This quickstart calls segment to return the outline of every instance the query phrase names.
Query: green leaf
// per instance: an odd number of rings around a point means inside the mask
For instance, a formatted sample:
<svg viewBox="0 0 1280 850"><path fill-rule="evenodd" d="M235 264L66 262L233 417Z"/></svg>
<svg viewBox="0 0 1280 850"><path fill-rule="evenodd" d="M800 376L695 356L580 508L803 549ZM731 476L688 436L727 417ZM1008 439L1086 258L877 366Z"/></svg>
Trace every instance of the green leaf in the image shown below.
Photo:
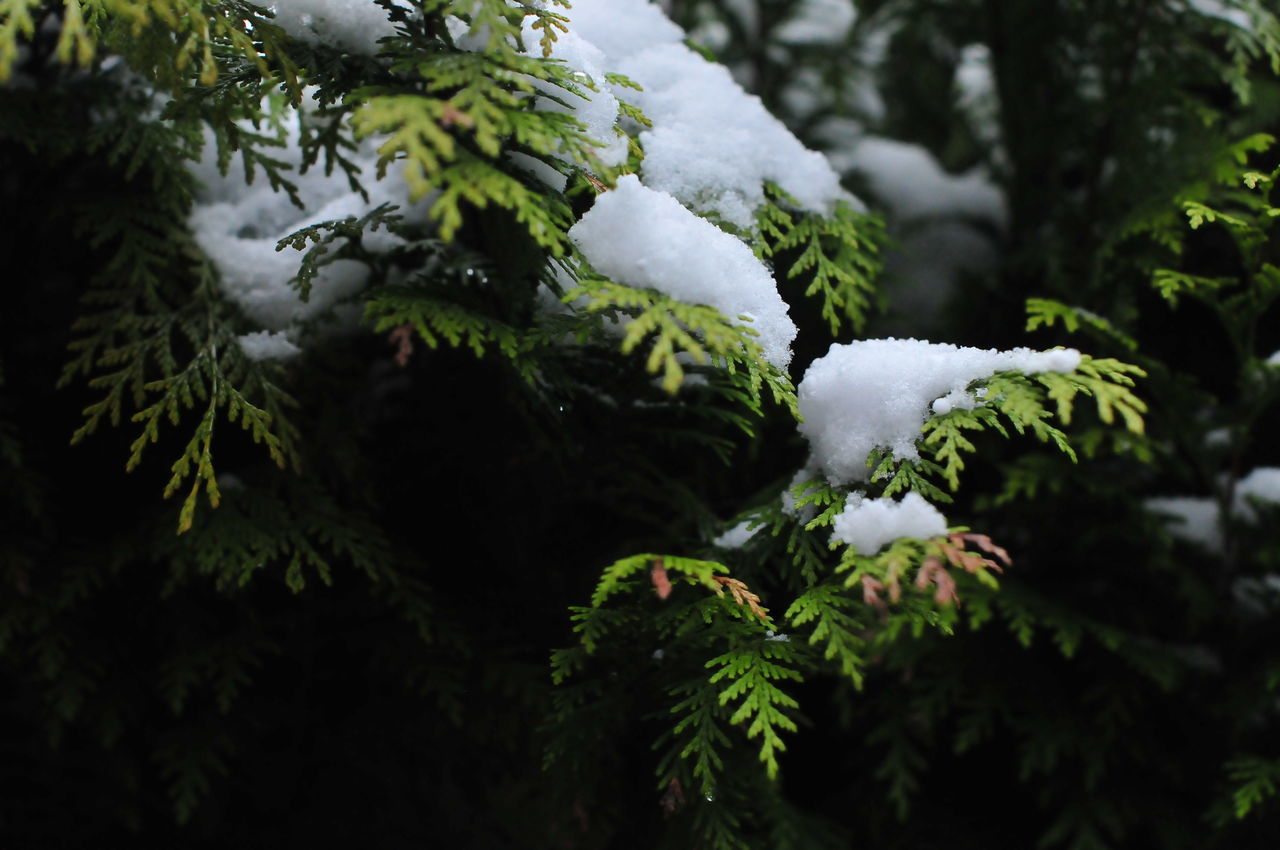
<svg viewBox="0 0 1280 850"><path fill-rule="evenodd" d="M781 732L796 732L797 726L787 712L798 707L798 703L775 683L779 681L802 681L803 677L795 668L797 651L790 642L761 639L735 648L706 662L707 669L719 668L710 678L711 684L723 683L718 698L720 705L734 707L729 724L747 724L746 732L748 739L760 738L760 758L770 779L776 778L779 768L776 755L786 749Z"/></svg>

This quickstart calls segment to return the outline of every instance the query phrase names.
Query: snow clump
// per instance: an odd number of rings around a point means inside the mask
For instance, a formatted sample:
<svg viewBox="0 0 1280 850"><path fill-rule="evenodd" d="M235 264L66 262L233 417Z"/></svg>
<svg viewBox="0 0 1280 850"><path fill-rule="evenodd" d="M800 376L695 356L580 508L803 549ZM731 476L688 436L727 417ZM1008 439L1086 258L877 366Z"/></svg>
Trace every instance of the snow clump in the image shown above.
<svg viewBox="0 0 1280 850"><path fill-rule="evenodd" d="M1255 513L1250 503L1254 501L1265 503L1280 504L1280 467L1257 467L1238 481L1235 488L1233 510L1238 516L1253 520Z"/></svg>
<svg viewBox="0 0 1280 850"><path fill-rule="evenodd" d="M328 174L318 165L301 174L300 121L314 120L305 107L289 112L284 129L284 146L271 152L274 157L295 168L288 175L303 206L298 208L284 192L276 192L260 171L249 184L236 167L223 174L219 171L216 146L210 133L206 139L202 159L189 167L202 186L188 221L199 247L215 262L222 291L262 330L290 332L290 345L303 325L336 308L338 321L355 321L360 309L340 304L364 288L370 271L366 264L352 259L338 259L321 266L313 282L309 300L304 302L290 282L299 271L301 253L295 249L276 250L277 241L310 224L362 215L383 203L398 205L407 222L425 221L425 204L410 205L407 184L397 178L370 182L366 187L368 201L352 190L343 169L335 168ZM365 232L361 246L373 252L385 251L400 243L399 238L383 230ZM376 140L370 139L348 157L366 174L375 174ZM282 351L278 341L269 349L251 340L254 351Z"/></svg>
<svg viewBox="0 0 1280 850"><path fill-rule="evenodd" d="M851 0L801 0L795 12L780 26L774 30L774 36L779 42L794 45L834 45L843 42L857 19L857 11Z"/></svg>
<svg viewBox="0 0 1280 850"><path fill-rule="evenodd" d="M644 186L634 174L619 179L616 189L597 195L593 207L569 231L569 236L595 270L608 278L631 287L655 289L685 303L712 305L732 321L744 316L757 333L767 361L784 370L791 360L791 343L798 332L768 270L744 243L690 212L670 195Z"/></svg>
<svg viewBox="0 0 1280 850"><path fill-rule="evenodd" d="M595 153L606 166L617 167L626 161L628 150L628 138L617 130L619 102L606 83L605 72L606 57L600 49L573 31L561 33L551 47L550 58L563 61L578 77L584 97L576 96L552 84L535 80L534 85L548 97L539 97L536 103L537 109L572 114L585 125L587 134L602 145ZM533 18L527 18L524 24L523 39L530 55L541 57L540 35L533 27Z"/></svg>
<svg viewBox="0 0 1280 850"><path fill-rule="evenodd" d="M798 387L799 408L803 420L798 429L811 443L812 463L835 485L867 480L866 460L873 449L886 448L901 460L918 458L915 442L927 417L957 408L972 407L981 401L966 390L970 383L1002 371L1071 373L1080 363L1080 353L1072 348L1038 352L1024 348L1002 351L890 338L832 345L828 353L811 364Z"/></svg>
<svg viewBox="0 0 1280 850"><path fill-rule="evenodd" d="M760 526L752 527L751 521L741 521L714 539L713 545L726 549L740 549L760 530Z"/></svg>
<svg viewBox="0 0 1280 850"><path fill-rule="evenodd" d="M275 14L275 23L294 39L316 46L332 46L354 54L372 54L376 52L378 39L395 35L395 26L388 18L388 10L370 0L274 0L269 7Z"/></svg>
<svg viewBox="0 0 1280 850"><path fill-rule="evenodd" d="M864 176L872 192L885 203L896 220L908 222L951 217L990 221L1004 230L1008 215L1003 194L980 167L961 175L953 175L945 171L928 150L919 145L880 137L864 136L843 152L831 154L834 162L844 170L856 171Z"/></svg>
<svg viewBox="0 0 1280 850"><path fill-rule="evenodd" d="M833 521L833 539L852 545L860 555L874 555L887 545L901 538L925 539L944 535L947 531L947 520L937 509L916 492L910 492L899 502L890 498L866 499L859 493L849 494L844 511Z"/></svg>
<svg viewBox="0 0 1280 850"><path fill-rule="evenodd" d="M1199 545L1213 553L1222 554L1224 550L1222 523L1217 500L1211 497L1174 496L1147 498L1143 504L1151 512L1162 515L1168 520L1168 532L1176 538ZM1237 481L1229 513L1236 519L1247 522L1255 522L1259 519L1256 504L1280 505L1280 467L1258 467Z"/></svg>
<svg viewBox="0 0 1280 850"><path fill-rule="evenodd" d="M1166 518L1169 532L1173 537L1199 545L1211 552L1219 553L1223 551L1222 535L1219 522L1219 514L1216 501L1209 497L1175 497L1151 497L1144 501L1144 506L1150 511Z"/></svg>
<svg viewBox="0 0 1280 850"><path fill-rule="evenodd" d="M683 44L685 33L656 6L643 0L577 0L568 12L570 30L600 50L605 70L624 75L642 87L642 92L613 85L613 94L639 107L653 125L638 136L646 152L640 171L647 186L668 193L697 212L713 213L729 224L748 230L754 223L754 212L764 201L764 182L771 181L782 187L806 210L827 214L838 199L859 203L840 187L838 176L821 154L807 149L754 96L746 93L723 66L710 62Z"/></svg>
<svg viewBox="0 0 1280 850"><path fill-rule="evenodd" d="M261 360L284 359L294 356L300 352L299 347L291 341L286 333L267 331L259 331L238 337L238 341L246 356L252 360Z"/></svg>

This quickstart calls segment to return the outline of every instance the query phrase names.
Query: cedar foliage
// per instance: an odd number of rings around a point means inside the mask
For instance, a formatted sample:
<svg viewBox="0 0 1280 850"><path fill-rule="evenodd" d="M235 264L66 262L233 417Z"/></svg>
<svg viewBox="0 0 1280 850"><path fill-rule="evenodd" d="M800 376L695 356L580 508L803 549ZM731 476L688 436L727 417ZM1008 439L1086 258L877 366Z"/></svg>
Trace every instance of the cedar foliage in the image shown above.
<svg viewBox="0 0 1280 850"><path fill-rule="evenodd" d="M567 239L565 230L644 153L611 170L572 114L537 108L534 91L570 102L586 82L541 55L572 11L552 4L425 0L399 12L376 61L290 40L261 6L235 2L7 0L0 10L0 189L15 216L2 231L10 299L0 315L0 715L5 719L0 826L4 846L259 846L341 840L395 846L814 848L859 846L1262 847L1276 828L1276 541L1274 505L1234 511L1237 482L1253 467L1276 464L1275 298L1280 292L1273 132L1280 123L1280 25L1263 6L1242 0L1251 29L1178 0L1094 4L1055 0L865 0L844 44L796 47L771 35L801 4L765 3L754 23L717 1L678 4L685 25L723 24L717 50L798 133L821 146L820 117L841 114L931 149L955 170L986 161L1000 180L1012 212L998 271L969 277L914 333L985 346L1073 344L1092 352L1072 374L1000 373L974 385L990 402L928 420L914 461L873 452L873 496L920 492L969 525L867 554L828 541L849 489L801 478L794 380L826 342L902 327L883 268L884 223L843 203L826 218L805 212L775 186L746 239L771 264L802 330L791 374L765 362L753 331L716 310L602 278ZM213 143L219 161L296 198L279 127L307 99L301 162L369 187L349 155L369 135L430 207L425 227L388 207L299 229L279 246L297 253L300 297L326 263L353 258L371 266L360 333L328 337L289 362L251 360L236 340L255 326L226 296L186 225L198 189L187 165ZM989 45L999 102L999 149L945 96L959 47ZM1224 517L1218 552L1177 539L1142 500L1174 492L1212 498ZM559 192L511 165L507 153L526 154L569 178ZM857 88L873 75L887 97L883 116L863 115ZM821 109L798 114L787 86L817 82ZM365 250L362 240L381 229L401 237L389 260ZM739 550L709 542L740 520L756 532ZM459 17L483 44L462 50L443 21ZM868 39L887 40L885 64L866 69ZM540 309L540 283L568 307ZM518 41L528 17L542 44Z"/></svg>

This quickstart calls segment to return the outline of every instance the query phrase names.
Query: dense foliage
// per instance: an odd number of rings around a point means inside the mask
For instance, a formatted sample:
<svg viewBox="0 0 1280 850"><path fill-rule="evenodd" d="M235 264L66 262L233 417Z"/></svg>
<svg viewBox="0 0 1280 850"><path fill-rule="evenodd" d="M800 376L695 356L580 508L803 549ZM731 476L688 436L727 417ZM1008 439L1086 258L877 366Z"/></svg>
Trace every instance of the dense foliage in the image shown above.
<svg viewBox="0 0 1280 850"><path fill-rule="evenodd" d="M1279 831L1280 567L1280 332L1280 196L1280 20L1256 0L690 0L665 4L699 53L719 60L808 146L827 150L851 194L816 203L771 176L745 222L701 194L669 207L716 235L677 243L770 270L798 331L789 365L765 320L606 271L626 265L582 225L613 197L652 200L644 82L559 58L575 27L571 5L478 0L356 3L375 9L377 43L248 3L181 0L0 0L0 247L8 293L0 318L0 846L257 846L344 841L376 846L806 848L837 847L1266 848ZM1021 355L937 395L904 450L876 443L861 477L839 475L817 446L819 383L800 380L830 345L891 335L994 348L1074 346L1087 354ZM947 530L868 545L850 529L862 505L918 505L945 509ZM278 239L247 219L213 241L219 203L274 210L292 225ZM236 286L274 273L262 257L235 258L257 240L289 266L267 301ZM619 101L604 137L591 114L609 91ZM653 267L706 269L701 257L658 258ZM640 218L613 239L647 246Z"/></svg>

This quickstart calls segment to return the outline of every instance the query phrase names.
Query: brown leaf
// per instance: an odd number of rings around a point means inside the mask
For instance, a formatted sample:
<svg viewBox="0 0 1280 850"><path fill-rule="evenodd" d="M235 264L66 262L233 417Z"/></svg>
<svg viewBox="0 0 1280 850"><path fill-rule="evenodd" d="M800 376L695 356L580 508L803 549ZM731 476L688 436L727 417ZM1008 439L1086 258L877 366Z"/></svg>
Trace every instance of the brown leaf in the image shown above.
<svg viewBox="0 0 1280 850"><path fill-rule="evenodd" d="M669 597L672 591L672 586L661 558L655 560L651 572L651 579L660 600L665 600Z"/></svg>
<svg viewBox="0 0 1280 850"><path fill-rule="evenodd" d="M936 587L934 598L935 602L944 605L959 602L954 579L943 564L940 559L935 556L930 556L922 564L916 576L914 584L919 589L924 591L931 583Z"/></svg>
<svg viewBox="0 0 1280 850"><path fill-rule="evenodd" d="M941 562L936 556L929 556L921 565L915 579L914 584L917 589L923 590L929 586L933 581L933 575L935 572L943 569Z"/></svg>
<svg viewBox="0 0 1280 850"><path fill-rule="evenodd" d="M673 777L669 782L659 801L665 817L669 817L685 805L685 797L681 783L677 777Z"/></svg>
<svg viewBox="0 0 1280 850"><path fill-rule="evenodd" d="M396 347L394 359L398 366L405 367L414 350L413 341L413 326L407 323L392 330L388 336L389 342Z"/></svg>
<svg viewBox="0 0 1280 850"><path fill-rule="evenodd" d="M474 119L469 115L459 110L455 107L446 103L442 110L440 121L441 126L447 127L455 124L467 128L471 128L474 124Z"/></svg>
<svg viewBox="0 0 1280 850"><path fill-rule="evenodd" d="M875 607L882 609L886 607L884 601L877 594L885 588L880 581L871 576L863 576L861 580L864 602Z"/></svg>
<svg viewBox="0 0 1280 850"><path fill-rule="evenodd" d="M942 605L957 603L959 600L954 579L949 572L944 569L939 569L934 576L934 581L937 587L934 597L935 602Z"/></svg>
<svg viewBox="0 0 1280 850"><path fill-rule="evenodd" d="M766 624L770 622L767 614L767 610L761 606L759 596L751 592L745 582L726 576L714 576L714 580L729 589L737 605L745 605Z"/></svg>
<svg viewBox="0 0 1280 850"><path fill-rule="evenodd" d="M988 535L973 533L957 535L974 544L983 551L993 555L1008 567L1012 567L1013 563L1007 551L1002 547L994 543ZM993 567L999 571L999 567Z"/></svg>

